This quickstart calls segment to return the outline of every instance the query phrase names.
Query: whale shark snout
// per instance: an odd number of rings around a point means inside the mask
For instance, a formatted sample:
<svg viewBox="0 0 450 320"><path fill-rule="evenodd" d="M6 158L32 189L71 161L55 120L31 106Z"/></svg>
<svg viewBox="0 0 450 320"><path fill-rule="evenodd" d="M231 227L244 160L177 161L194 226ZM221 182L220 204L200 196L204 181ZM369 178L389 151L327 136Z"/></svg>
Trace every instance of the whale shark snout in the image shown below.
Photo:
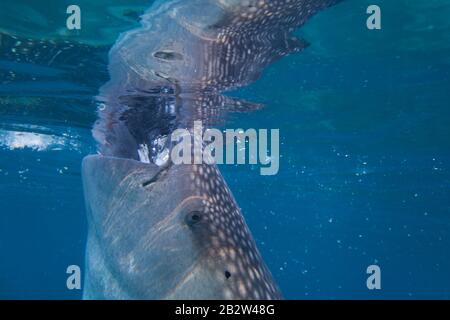
<svg viewBox="0 0 450 320"><path fill-rule="evenodd" d="M85 280L84 298L91 299L279 299L281 295L268 269L264 263L240 211L231 193L217 168L211 165L171 165L164 168L131 160L96 155L86 157L83 162L83 176L89 228L87 251L87 274Z"/></svg>

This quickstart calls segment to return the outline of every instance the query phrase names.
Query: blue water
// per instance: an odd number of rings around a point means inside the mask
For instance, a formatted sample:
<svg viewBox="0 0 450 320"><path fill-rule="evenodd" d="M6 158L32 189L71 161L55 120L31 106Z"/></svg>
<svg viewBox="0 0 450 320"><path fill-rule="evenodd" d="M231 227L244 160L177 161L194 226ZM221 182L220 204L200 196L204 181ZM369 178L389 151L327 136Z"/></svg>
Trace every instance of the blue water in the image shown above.
<svg viewBox="0 0 450 320"><path fill-rule="evenodd" d="M260 111L230 116L224 126L228 128L279 128L281 136L281 158L279 175L262 177L257 166L222 166L221 170L240 205L265 260L287 299L309 299L450 298L450 103L450 2L445 0L418 0L376 1L382 10L382 30L370 31L365 27L367 6L373 1L348 0L317 15L297 32L312 44L301 54L289 56L271 65L257 82L235 93L241 97L267 105ZM5 1L0 6L0 205L0 298L29 299L79 299L82 291L66 289L67 265L84 265L86 222L79 164L84 156L95 152L95 144L90 131L96 117L94 97L101 85L107 81L107 51L120 33L138 25L134 18L152 1L78 1L86 21L83 30L71 33L64 30L66 1ZM381 267L382 290L368 290L366 268L373 263ZM38 43L49 39L59 39L55 48ZM82 45L67 50L63 39Z"/></svg>

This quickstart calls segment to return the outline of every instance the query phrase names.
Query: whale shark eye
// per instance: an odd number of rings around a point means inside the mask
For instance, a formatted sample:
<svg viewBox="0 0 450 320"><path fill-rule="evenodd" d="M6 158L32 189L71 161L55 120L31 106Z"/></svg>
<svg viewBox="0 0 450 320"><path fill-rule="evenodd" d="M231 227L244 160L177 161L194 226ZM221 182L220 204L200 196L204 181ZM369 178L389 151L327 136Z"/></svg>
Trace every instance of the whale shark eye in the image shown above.
<svg viewBox="0 0 450 320"><path fill-rule="evenodd" d="M202 213L199 211L192 211L186 216L186 220L187 224L192 225L194 225L198 223L202 220Z"/></svg>
<svg viewBox="0 0 450 320"><path fill-rule="evenodd" d="M167 50L165 51L159 51L154 53L153 56L156 58L164 60L183 60L183 55L179 53L172 51Z"/></svg>
<svg viewBox="0 0 450 320"><path fill-rule="evenodd" d="M227 270L225 270L225 274L224 272L226 279L229 279L231 277L231 273Z"/></svg>

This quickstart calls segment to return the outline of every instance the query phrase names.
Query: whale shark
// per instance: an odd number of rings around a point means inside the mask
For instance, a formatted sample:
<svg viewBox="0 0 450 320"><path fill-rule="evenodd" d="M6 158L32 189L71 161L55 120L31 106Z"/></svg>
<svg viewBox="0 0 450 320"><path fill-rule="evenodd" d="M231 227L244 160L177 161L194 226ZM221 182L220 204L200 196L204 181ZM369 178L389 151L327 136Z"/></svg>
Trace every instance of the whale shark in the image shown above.
<svg viewBox="0 0 450 320"><path fill-rule="evenodd" d="M234 198L216 167L209 165L175 165L164 168L130 159L122 159L97 155L88 157L83 161L83 173L86 178L84 184L88 210L89 232L87 258L87 272L84 297L88 299L271 299L281 298L281 294L259 252Z"/></svg>
<svg viewBox="0 0 450 320"><path fill-rule="evenodd" d="M141 18L141 26L122 34L108 53L110 81L100 88L98 118L92 133L98 144L98 154L83 159L82 173L88 220L88 237L86 251L86 272L83 297L87 299L282 299L282 294L259 251L238 205L217 166L213 164L160 164L161 144L166 145L171 133L178 128L192 129L193 121L202 120L209 125L221 121L228 112L246 112L261 108L260 104L234 98L223 94L227 91L247 85L258 79L265 68L281 57L304 50L308 45L307 41L295 37L293 33L319 11L335 4L340 0L173 0L156 2Z"/></svg>

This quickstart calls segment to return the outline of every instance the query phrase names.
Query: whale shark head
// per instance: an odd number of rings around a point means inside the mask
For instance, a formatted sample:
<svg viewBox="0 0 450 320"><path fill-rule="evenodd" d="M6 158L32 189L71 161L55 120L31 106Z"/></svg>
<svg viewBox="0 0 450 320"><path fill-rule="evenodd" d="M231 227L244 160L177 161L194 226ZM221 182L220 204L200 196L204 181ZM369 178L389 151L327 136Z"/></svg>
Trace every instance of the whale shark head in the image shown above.
<svg viewBox="0 0 450 320"><path fill-rule="evenodd" d="M279 299L281 295L258 251L249 230L231 193L217 168L211 165L170 165L164 168L127 159L89 155L83 162L83 177L89 225L87 256L88 269L84 294L84 298L132 299Z"/></svg>
<svg viewBox="0 0 450 320"><path fill-rule="evenodd" d="M191 129L196 119L213 124L217 114L221 116L227 112L258 109L258 105L224 97L224 91L244 86L256 80L268 65L286 55L301 51L307 47L307 42L294 36L294 31L320 10L340 2L340 0L159 0L142 16L141 27L122 34L109 53L109 67L110 81L101 88L98 98L101 103L98 120L93 131L101 155L87 157L83 163L83 178L89 225L87 252L87 269L84 298L175 299L279 299L281 295L258 250L234 198L216 167L209 165L169 165L165 167L136 161L153 159L154 142L167 138L176 128ZM148 155L141 156L142 150L147 150Z"/></svg>

